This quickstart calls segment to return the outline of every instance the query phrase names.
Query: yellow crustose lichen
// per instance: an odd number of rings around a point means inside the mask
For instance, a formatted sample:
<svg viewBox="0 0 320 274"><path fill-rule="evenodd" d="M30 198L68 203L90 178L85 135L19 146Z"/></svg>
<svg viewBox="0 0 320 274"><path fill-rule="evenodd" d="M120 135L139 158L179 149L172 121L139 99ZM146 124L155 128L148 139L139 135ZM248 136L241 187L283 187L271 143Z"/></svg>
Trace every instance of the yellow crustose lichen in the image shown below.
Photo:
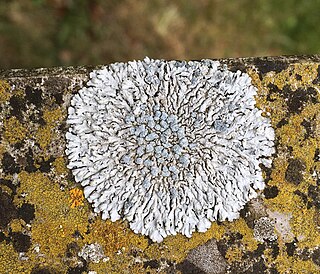
<svg viewBox="0 0 320 274"><path fill-rule="evenodd" d="M317 76L318 65L313 63L305 63L291 65L285 70L279 73L269 72L261 81L255 72L251 70L251 75L255 84L262 92L257 101L260 106L270 112L273 125L276 129L276 133L279 143L278 155L273 164L271 179L267 184L271 186L277 186L279 191L278 195L274 198L270 199L265 199L265 204L269 210L293 214L290 220L291 231L298 240L297 246L300 248L311 248L320 245L320 232L315 221L319 215L319 210L313 207L308 209L300 197L295 194L295 190L307 194L308 186L316 184L309 171L320 169L314 160L315 150L320 147L320 118L318 113L320 107L320 103L306 103L300 113L288 116L287 103L278 93L273 95L271 102L266 99L268 92L268 84L274 84L281 91L285 85L289 85L293 93L299 88L305 89L311 87L319 90L320 86L312 83ZM311 260L306 261L293 257L286 256L286 247L279 236L280 255L276 259L277 270L281 273L315 273L320 270ZM288 162L291 157L302 160L306 166L303 178L300 184L296 185L286 181L285 176L286 170L288 166ZM313 135L305 139L305 135L306 131L302 125L303 120L314 121L314 126ZM280 128L276 128L278 122L285 118L288 122ZM320 101L319 91L318 93L318 101ZM288 147L292 150L290 155ZM275 261L271 257L269 261ZM296 77L297 74L302 77Z"/></svg>
<svg viewBox="0 0 320 274"><path fill-rule="evenodd" d="M10 86L6 81L0 80L0 103L2 103L8 101L10 97L11 96L9 92L10 88Z"/></svg>
<svg viewBox="0 0 320 274"><path fill-rule="evenodd" d="M4 122L4 134L5 140L7 140L10 144L14 144L26 138L27 134L27 129L20 123L16 117L12 117L5 121Z"/></svg>

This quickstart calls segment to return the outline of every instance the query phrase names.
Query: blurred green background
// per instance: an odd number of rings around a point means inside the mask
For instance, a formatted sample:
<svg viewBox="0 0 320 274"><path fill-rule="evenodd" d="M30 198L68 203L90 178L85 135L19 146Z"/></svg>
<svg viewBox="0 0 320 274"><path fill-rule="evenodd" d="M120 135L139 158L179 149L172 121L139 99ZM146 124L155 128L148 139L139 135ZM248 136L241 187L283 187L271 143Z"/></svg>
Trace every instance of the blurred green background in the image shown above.
<svg viewBox="0 0 320 274"><path fill-rule="evenodd" d="M154 58L177 59L189 59L256 56L288 54L316 54L320 48L320 0L193 0L151 0L147 1L135 0L0 0L0 44L1 68L36 67L67 65L93 65L142 58L146 56Z"/></svg>

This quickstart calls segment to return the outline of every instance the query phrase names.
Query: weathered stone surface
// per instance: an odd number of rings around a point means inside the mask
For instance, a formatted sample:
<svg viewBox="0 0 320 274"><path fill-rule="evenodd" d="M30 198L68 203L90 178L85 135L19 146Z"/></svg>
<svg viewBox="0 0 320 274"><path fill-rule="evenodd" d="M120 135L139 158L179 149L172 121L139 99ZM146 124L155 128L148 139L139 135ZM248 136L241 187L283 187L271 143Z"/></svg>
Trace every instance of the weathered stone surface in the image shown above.
<svg viewBox="0 0 320 274"><path fill-rule="evenodd" d="M203 271L203 273L214 274L222 274L226 272L226 268L227 266L226 262L224 258L218 250L216 241L213 238L206 243L190 251L186 258L186 261L182 262L180 268L183 272L187 271L183 269L189 269L190 273L194 273L193 268L187 265L191 264L193 265L197 268Z"/></svg>
<svg viewBox="0 0 320 274"><path fill-rule="evenodd" d="M84 200L81 186L77 185L66 166L65 148L66 116L70 98L88 81L88 74L94 68L60 68L0 71L0 256L0 273L79 273L93 271L99 273L215 273L320 273L318 256L320 247L319 187L320 183L320 91L320 56L290 56L284 57L247 58L218 60L233 71L240 70L249 74L258 90L257 105L269 117L276 132L276 150L272 168L263 170L267 186L256 199L242 210L240 219L233 222L214 223L206 233L195 233L191 239L178 235L169 237L160 244L152 243L145 237L132 233L126 222L101 221L101 217L93 213L89 204ZM98 245L102 247L101 258L98 262L79 255L86 245ZM262 220L272 220L274 231L267 225L267 231L263 231Z"/></svg>

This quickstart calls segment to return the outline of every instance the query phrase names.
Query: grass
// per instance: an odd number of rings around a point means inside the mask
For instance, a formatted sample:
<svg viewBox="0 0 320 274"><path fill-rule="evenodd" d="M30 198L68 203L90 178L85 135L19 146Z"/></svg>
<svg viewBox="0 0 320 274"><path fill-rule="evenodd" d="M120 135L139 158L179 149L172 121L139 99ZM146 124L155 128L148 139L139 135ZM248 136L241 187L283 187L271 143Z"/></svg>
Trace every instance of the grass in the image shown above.
<svg viewBox="0 0 320 274"><path fill-rule="evenodd" d="M217 0L178 0L174 1L160 0L139 1L133 0L111 1L95 0L70 0L66 1L56 0L0 0L0 44L1 68L54 66L61 65L92 65L132 59L140 59L147 55L154 58L177 59L191 59L288 54L316 54L320 48L320 20L317 12L320 8L320 0L308 1L288 0L284 1L272 0L231 0L227 1Z"/></svg>

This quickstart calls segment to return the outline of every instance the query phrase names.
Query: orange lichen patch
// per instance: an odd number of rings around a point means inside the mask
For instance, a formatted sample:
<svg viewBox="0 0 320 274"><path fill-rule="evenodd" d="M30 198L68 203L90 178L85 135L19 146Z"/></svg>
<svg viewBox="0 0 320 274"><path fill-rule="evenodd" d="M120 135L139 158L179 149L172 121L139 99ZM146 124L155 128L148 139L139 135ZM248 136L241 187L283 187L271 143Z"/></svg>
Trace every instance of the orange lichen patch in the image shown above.
<svg viewBox="0 0 320 274"><path fill-rule="evenodd" d="M0 103L1 103L5 102L9 100L11 96L10 91L11 87L10 86L6 81L0 80Z"/></svg>
<svg viewBox="0 0 320 274"><path fill-rule="evenodd" d="M33 244L39 245L40 251L43 255L41 258L41 262L53 263L52 262L61 263L60 268L64 269L66 267L64 262L60 261L66 251L67 244L76 240L73 236L76 230L83 236L87 230L88 218L89 210L86 206L70 209L69 204L69 197L68 193L61 191L58 184L52 181L45 175L39 172L30 174L24 171L19 174L19 178L21 185L18 190L18 194L14 200L16 204L21 203L21 199L35 205L35 218L32 224L31 236ZM28 251L27 254L34 257L32 251ZM22 196L26 198L17 198Z"/></svg>
<svg viewBox="0 0 320 274"><path fill-rule="evenodd" d="M98 218L90 226L90 234L86 235L84 240L88 243L96 242L100 243L104 247L105 255L111 258L115 256L117 252L127 253L132 249L138 249L142 251L146 248L148 244L148 240L144 237L136 234L131 231L127 226L124 221L120 221L112 222L109 220L104 221Z"/></svg>
<svg viewBox="0 0 320 274"><path fill-rule="evenodd" d="M84 198L83 191L81 189L75 188L70 190L69 189L70 200L69 198L70 207L73 208L84 205Z"/></svg>
<svg viewBox="0 0 320 274"><path fill-rule="evenodd" d="M98 264L90 263L90 269L100 273L125 273L124 271L131 273L146 273L142 271L143 263L136 263L134 259L130 254L137 252L142 254L148 245L148 238L133 233L128 227L126 222L122 221L111 222L110 220L103 221L99 217L90 224L89 229L90 233L84 235L83 241L88 244L93 243L99 243L104 249L104 253L107 258Z"/></svg>
<svg viewBox="0 0 320 274"><path fill-rule="evenodd" d="M187 238L181 234L177 234L176 236L170 236L164 239L164 241L160 244L155 243L150 245L145 251L146 255L151 258L165 258L172 261L180 262L184 260L190 250L195 248L205 243L209 240L214 238L215 239L220 240L223 236L226 230L225 225L219 225L214 221L211 226L205 233L201 233L197 232L193 233L191 238Z"/></svg>
<svg viewBox="0 0 320 274"><path fill-rule="evenodd" d="M52 165L53 165L55 172L59 175L67 176L65 175L67 175L69 171L66 166L66 162L64 158L65 157L60 157L56 158Z"/></svg>
<svg viewBox="0 0 320 274"><path fill-rule="evenodd" d="M242 250L239 248L236 247L232 247L228 249L226 253L225 258L226 258L228 263L231 263L235 261L241 261L242 257Z"/></svg>
<svg viewBox="0 0 320 274"><path fill-rule="evenodd" d="M27 133L27 129L18 121L16 117L12 117L7 120L4 121L4 136L7 141L11 144L14 144L26 138Z"/></svg>

